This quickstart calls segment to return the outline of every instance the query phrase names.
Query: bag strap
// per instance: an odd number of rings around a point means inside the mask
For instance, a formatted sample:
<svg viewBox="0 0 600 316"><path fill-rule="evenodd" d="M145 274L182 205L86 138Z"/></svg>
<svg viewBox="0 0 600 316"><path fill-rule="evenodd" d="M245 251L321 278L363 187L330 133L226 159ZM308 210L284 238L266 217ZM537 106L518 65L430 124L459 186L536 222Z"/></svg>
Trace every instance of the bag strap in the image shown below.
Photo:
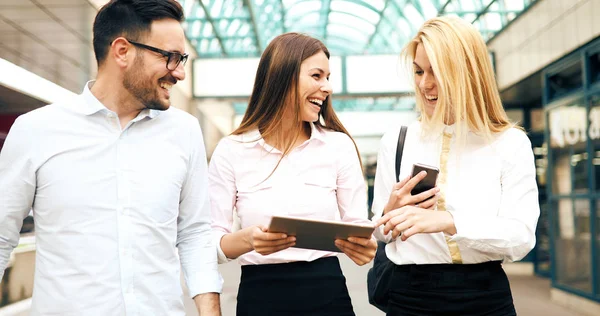
<svg viewBox="0 0 600 316"><path fill-rule="evenodd" d="M396 176L397 181L400 182L400 178L399 177L400 173L400 169L403 153L405 138L406 138L407 128L406 126L401 126L398 138L398 142L396 152L395 168Z"/></svg>

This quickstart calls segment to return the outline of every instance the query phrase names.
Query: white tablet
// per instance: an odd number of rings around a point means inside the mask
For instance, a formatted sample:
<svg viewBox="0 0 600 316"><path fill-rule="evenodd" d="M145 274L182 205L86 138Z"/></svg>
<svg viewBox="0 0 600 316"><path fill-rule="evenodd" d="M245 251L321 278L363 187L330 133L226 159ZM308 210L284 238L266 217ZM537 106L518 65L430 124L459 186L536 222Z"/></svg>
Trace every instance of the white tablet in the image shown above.
<svg viewBox="0 0 600 316"><path fill-rule="evenodd" d="M356 237L371 238L374 228L374 224L361 224L333 221L303 218L286 216L273 216L269 226L269 232L285 233L289 236L296 236L296 245L293 247L336 252L342 252L335 244L335 239L346 239L349 237Z"/></svg>

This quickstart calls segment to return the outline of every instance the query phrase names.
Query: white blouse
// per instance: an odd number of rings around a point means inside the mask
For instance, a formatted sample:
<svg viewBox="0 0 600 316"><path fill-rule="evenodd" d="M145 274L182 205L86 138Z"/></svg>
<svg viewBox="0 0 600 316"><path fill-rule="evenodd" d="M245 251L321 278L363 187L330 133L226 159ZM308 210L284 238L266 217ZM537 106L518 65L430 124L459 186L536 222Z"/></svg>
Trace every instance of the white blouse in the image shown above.
<svg viewBox="0 0 600 316"><path fill-rule="evenodd" d="M535 245L535 231L539 214L538 191L536 181L536 172L531 144L525 133L515 128L507 130L490 141L469 131L465 142L456 140L454 126L448 126L433 135L422 136L421 122L416 122L408 127L401 167L400 180L410 175L414 163L422 163L439 167L438 186L441 190L439 204L453 215L457 232L454 236L446 236L442 233L422 234L414 235L405 241L397 240L391 241L391 233L383 237L382 225L374 234L380 240L388 242L385 253L395 264L477 263L496 260L513 261L522 259ZM395 183L395 156L399 131L399 127L382 136L375 181L373 210L375 214L373 221L380 218Z"/></svg>
<svg viewBox="0 0 600 316"><path fill-rule="evenodd" d="M264 142L257 130L241 135L228 136L221 140L214 152L209 167L209 189L211 202L213 234L221 263L228 261L220 247L220 241L223 235L232 232L234 208L239 216L242 228L258 225L268 226L273 215L292 216L331 220L340 219L345 222L368 223L366 187L356 150L350 138L345 134L321 129L311 124L311 137L284 157L275 170L282 153ZM288 249L264 256L253 251L240 256L239 260L242 265L280 263L298 261L311 261L336 254L331 252L293 248Z"/></svg>

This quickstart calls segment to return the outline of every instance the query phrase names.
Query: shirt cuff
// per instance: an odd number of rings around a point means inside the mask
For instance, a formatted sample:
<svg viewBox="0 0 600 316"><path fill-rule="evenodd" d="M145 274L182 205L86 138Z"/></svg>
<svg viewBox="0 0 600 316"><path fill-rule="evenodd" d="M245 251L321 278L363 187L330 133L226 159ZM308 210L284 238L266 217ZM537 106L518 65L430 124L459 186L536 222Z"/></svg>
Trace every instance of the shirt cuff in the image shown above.
<svg viewBox="0 0 600 316"><path fill-rule="evenodd" d="M469 228L471 225L470 221L473 217L463 216L469 214L460 213L448 210L447 211L453 216L454 224L456 230L456 234L451 235L446 233L443 235L450 237L450 241L463 242L468 241L469 232ZM476 221L474 224L477 225Z"/></svg>
<svg viewBox="0 0 600 316"><path fill-rule="evenodd" d="M223 233L217 233L219 234L215 234L214 241L215 239L215 246L217 250L217 254L218 264L222 264L227 263L233 260L233 259L228 258L224 253L220 245L221 244L221 240L225 234Z"/></svg>
<svg viewBox="0 0 600 316"><path fill-rule="evenodd" d="M186 282L188 287L189 292L189 296L192 298L200 294L211 293L221 293L223 285L223 280L217 268L211 265L207 265L203 267L198 267L198 272L193 273L187 276Z"/></svg>

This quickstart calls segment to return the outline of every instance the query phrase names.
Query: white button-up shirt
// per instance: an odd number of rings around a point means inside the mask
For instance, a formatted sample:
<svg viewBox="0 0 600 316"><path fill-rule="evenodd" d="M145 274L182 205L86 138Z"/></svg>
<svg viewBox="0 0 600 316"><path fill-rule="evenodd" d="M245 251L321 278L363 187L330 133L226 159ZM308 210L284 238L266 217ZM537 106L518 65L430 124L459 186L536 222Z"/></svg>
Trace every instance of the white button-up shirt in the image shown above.
<svg viewBox="0 0 600 316"><path fill-rule="evenodd" d="M453 263L447 242L456 242L463 263L477 263L496 260L513 261L522 259L535 245L535 231L539 213L538 191L536 181L536 172L531 144L524 132L514 128L508 130L490 141L471 132L467 136L466 142L456 141L455 126L446 126L444 131L423 137L420 121L408 126L401 166L400 179L410 176L414 162L440 167L443 132L452 135L446 170L440 170L440 174L446 172L445 184L440 189L445 198L445 208L453 215L457 233L446 240L444 233L417 234L404 241L399 238L386 245L386 255L396 264L424 264ZM399 127L383 135L381 142L375 181L373 209L375 221L379 218L389 198L393 185L397 182L395 178L395 157L399 131ZM390 242L390 235L382 236L382 226L374 233L378 239Z"/></svg>
<svg viewBox="0 0 600 316"><path fill-rule="evenodd" d="M164 111L144 110L122 130L117 115L106 108L95 98L86 85L82 94L64 102L52 104L20 116L12 127L0 156L0 271L4 271L11 251L18 244L20 223L32 208L34 213L37 252L31 315L184 315L180 282L180 262L191 296L208 292L220 292L222 283L217 267L217 256L211 239L206 159L201 131L197 120L189 114L174 108Z"/></svg>
<svg viewBox="0 0 600 316"><path fill-rule="evenodd" d="M302 217L329 220L341 220L345 222L368 223L366 186L355 147L350 138L342 133L322 130L311 124L311 137L284 157L275 170L275 168L282 155L280 151L266 144L257 130L241 135L229 136L220 141L212 156L209 169L209 183L215 243L219 253L219 262L228 261L220 247L220 241L223 235L232 231L234 208L239 216L242 228L258 225L268 227L271 217L275 215ZM265 256L253 251L240 256L239 261L241 265L280 263L299 261L311 261L337 253L295 248L290 248Z"/></svg>

